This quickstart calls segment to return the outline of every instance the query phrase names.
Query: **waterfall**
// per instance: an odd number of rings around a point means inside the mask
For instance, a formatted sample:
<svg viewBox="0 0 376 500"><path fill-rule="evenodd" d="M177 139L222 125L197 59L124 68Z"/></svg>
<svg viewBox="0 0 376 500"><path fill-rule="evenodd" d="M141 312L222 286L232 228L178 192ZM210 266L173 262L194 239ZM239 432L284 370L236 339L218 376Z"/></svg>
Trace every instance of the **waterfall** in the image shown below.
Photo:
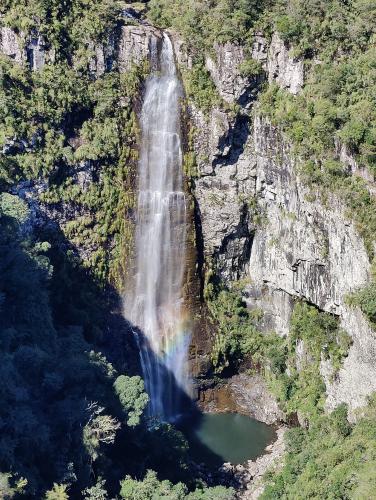
<svg viewBox="0 0 376 500"><path fill-rule="evenodd" d="M168 36L164 35L161 49L157 54L157 71L147 79L141 118L142 142L139 165L139 186L137 220L135 240L135 260L134 281L126 310L128 317L140 332L136 334L139 342L141 361L146 388L150 398L149 415L166 420L173 419L180 411L181 395L189 391L189 379L187 365L189 334L184 318L182 288L185 265L186 229L186 199L183 191L182 156L180 130L180 100L183 94L181 83L177 77L172 44Z"/></svg>

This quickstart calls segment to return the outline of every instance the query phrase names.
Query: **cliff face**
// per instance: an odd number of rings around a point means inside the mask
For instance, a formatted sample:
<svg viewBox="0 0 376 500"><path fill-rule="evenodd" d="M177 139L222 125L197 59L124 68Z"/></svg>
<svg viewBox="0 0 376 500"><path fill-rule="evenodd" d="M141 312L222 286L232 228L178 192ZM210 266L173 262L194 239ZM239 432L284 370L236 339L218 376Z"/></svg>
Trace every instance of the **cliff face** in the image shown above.
<svg viewBox="0 0 376 500"><path fill-rule="evenodd" d="M0 52L6 55L20 64L28 63L33 70L37 70L42 68L47 60L54 60L54 54L52 50L49 50L44 39L37 34L27 36L22 33L18 34L8 27L1 27L0 32Z"/></svg>
<svg viewBox="0 0 376 500"><path fill-rule="evenodd" d="M369 281L370 263L363 241L345 212L344 204L332 194L326 198L308 188L299 176L292 148L277 129L258 113L255 99L262 76L248 78L242 77L238 69L245 57L241 47L227 44L215 47L217 58L208 58L206 64L221 97L230 104L237 103L241 108L235 119L223 110L214 109L206 116L192 105L191 114L195 129L200 131L196 136L194 147L198 160L199 177L196 181L194 193L197 199L206 259L214 261L216 272L227 283L240 279L246 280L245 294L249 307L262 309L264 314L261 327L265 331L275 331L280 335L288 335L290 318L296 298L301 299L339 317L341 326L352 337L352 345L340 371L335 375L329 362L322 360L321 369L326 385L327 398L326 405L329 411L342 402L348 403L351 417L356 408L365 404L367 395L376 390L376 366L373 360L376 347L376 336L360 312L346 304L346 295ZM300 91L304 83L304 61L292 59L288 49L278 35L274 33L269 44L260 33L255 39L252 56L261 63L267 79L294 94ZM357 175L361 175L350 155L341 150L340 160Z"/></svg>
<svg viewBox="0 0 376 500"><path fill-rule="evenodd" d="M370 263L361 238L347 218L341 201L332 196L323 202L319 193L310 192L296 175L296 168L289 148L274 128L256 116L253 131L253 160L256 164L256 196L265 218L264 224L254 232L249 263L250 284L246 287L250 307L260 307L264 312L263 326L265 330L273 330L282 335L288 334L290 318L295 298L303 299L323 310L339 316L341 326L352 338L353 343L342 368L333 380L330 376L327 362L321 362L327 388L327 408L332 409L341 402L346 402L351 410L365 403L365 397L376 389L374 381L375 367L371 354L375 352L375 335L360 312L346 305L346 296L369 280Z"/></svg>
<svg viewBox="0 0 376 500"><path fill-rule="evenodd" d="M144 58L152 61L161 36L161 32L148 25L129 25L120 27L113 32L104 43L88 42L88 48L92 54L90 69L96 77L115 67L121 72L128 71L132 64L140 64ZM32 70L40 70L46 62L54 61L54 53L42 36L37 33L30 35L18 33L6 26L1 26L0 31L0 52L12 59L19 64L28 64Z"/></svg>
<svg viewBox="0 0 376 500"><path fill-rule="evenodd" d="M239 68L246 58L243 48L229 43L214 46L216 57L207 57L206 66L222 99L230 105L236 104L240 107L235 117L231 112L216 108L205 114L192 104L188 110L194 130L193 147L197 160L198 173L193 192L196 202L196 214L202 232L203 258L215 264L216 273L228 284L244 278L246 299L250 308L261 308L264 312L261 328L265 331L275 331L280 335L287 335L295 299L303 299L323 310L338 316L342 326L352 338L352 345L341 369L334 376L329 362L322 360L321 369L326 385L328 410L332 409L342 402L347 402L351 411L365 403L367 395L376 390L376 336L361 313L346 304L346 295L368 281L370 272L370 263L362 240L347 216L340 200L332 195L324 201L319 194L311 191L300 178L292 149L280 132L258 113L256 100L260 85L265 78L294 94L300 91L304 83L304 63L290 56L289 50L276 33L269 42L260 34L256 34L251 56L260 63L264 72L257 76L243 76ZM122 72L128 71L132 63L148 58L152 65L162 34L148 25L124 26L106 44L93 47L92 71L98 76L115 65ZM36 36L21 44L21 37L7 28L1 28L1 51L21 64L29 63L33 69L40 69L51 54L40 37ZM175 53L181 69L189 69L192 63L182 41L174 34ZM346 151L341 150L341 160L350 165L354 174L360 175L356 164Z"/></svg>

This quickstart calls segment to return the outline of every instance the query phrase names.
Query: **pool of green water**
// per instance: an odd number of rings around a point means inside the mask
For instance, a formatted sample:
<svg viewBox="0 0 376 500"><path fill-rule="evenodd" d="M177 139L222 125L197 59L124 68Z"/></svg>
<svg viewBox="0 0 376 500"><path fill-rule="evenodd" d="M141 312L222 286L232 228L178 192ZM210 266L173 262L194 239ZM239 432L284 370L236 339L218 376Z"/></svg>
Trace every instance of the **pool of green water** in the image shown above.
<svg viewBox="0 0 376 500"><path fill-rule="evenodd" d="M266 447L275 440L276 436L274 428L247 416L233 413L207 413L190 417L186 417L179 422L178 427L184 434L190 446L190 455L195 462L202 463L210 467L216 467L226 462L237 464L243 463L247 460L254 459L262 455Z"/></svg>

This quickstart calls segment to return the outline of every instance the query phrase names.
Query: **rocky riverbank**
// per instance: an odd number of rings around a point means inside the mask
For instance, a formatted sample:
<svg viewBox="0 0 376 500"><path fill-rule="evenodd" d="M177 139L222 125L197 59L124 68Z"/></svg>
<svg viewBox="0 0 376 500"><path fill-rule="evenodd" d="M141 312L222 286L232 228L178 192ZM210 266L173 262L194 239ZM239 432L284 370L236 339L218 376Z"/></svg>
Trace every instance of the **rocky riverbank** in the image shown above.
<svg viewBox="0 0 376 500"><path fill-rule="evenodd" d="M237 489L237 498L240 500L255 500L260 497L264 489L263 477L267 471L272 469L277 470L282 467L282 458L285 452L285 448L284 437L287 427L283 426L277 430L277 440L268 446L265 451L266 453L255 460L250 460L244 465L234 465L226 463L222 468L227 474L232 473L234 478L234 483Z"/></svg>

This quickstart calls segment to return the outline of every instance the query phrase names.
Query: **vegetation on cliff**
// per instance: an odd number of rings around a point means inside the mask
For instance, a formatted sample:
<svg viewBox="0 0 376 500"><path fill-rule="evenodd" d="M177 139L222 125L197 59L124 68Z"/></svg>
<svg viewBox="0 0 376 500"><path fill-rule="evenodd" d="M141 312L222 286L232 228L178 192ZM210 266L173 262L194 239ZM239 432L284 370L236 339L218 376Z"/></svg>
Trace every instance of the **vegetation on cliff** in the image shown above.
<svg viewBox="0 0 376 500"><path fill-rule="evenodd" d="M307 430L296 428L289 430L286 435L287 452L282 470L276 474L269 474L269 482L261 498L265 500L280 498L288 499L325 498L339 499L344 498L359 499L372 498L376 487L375 468L376 450L375 403L374 397L355 425L350 425L347 420L347 411L345 405L340 405L331 415L323 415L312 423Z"/></svg>
<svg viewBox="0 0 376 500"><path fill-rule="evenodd" d="M165 28L172 27L184 37L192 51L202 55L205 50L211 51L214 43L224 43L228 41L234 41L242 43L251 35L250 30L270 2L266 0L221 0L207 1L193 0L188 3L181 0L150 0L148 14L155 24Z"/></svg>

